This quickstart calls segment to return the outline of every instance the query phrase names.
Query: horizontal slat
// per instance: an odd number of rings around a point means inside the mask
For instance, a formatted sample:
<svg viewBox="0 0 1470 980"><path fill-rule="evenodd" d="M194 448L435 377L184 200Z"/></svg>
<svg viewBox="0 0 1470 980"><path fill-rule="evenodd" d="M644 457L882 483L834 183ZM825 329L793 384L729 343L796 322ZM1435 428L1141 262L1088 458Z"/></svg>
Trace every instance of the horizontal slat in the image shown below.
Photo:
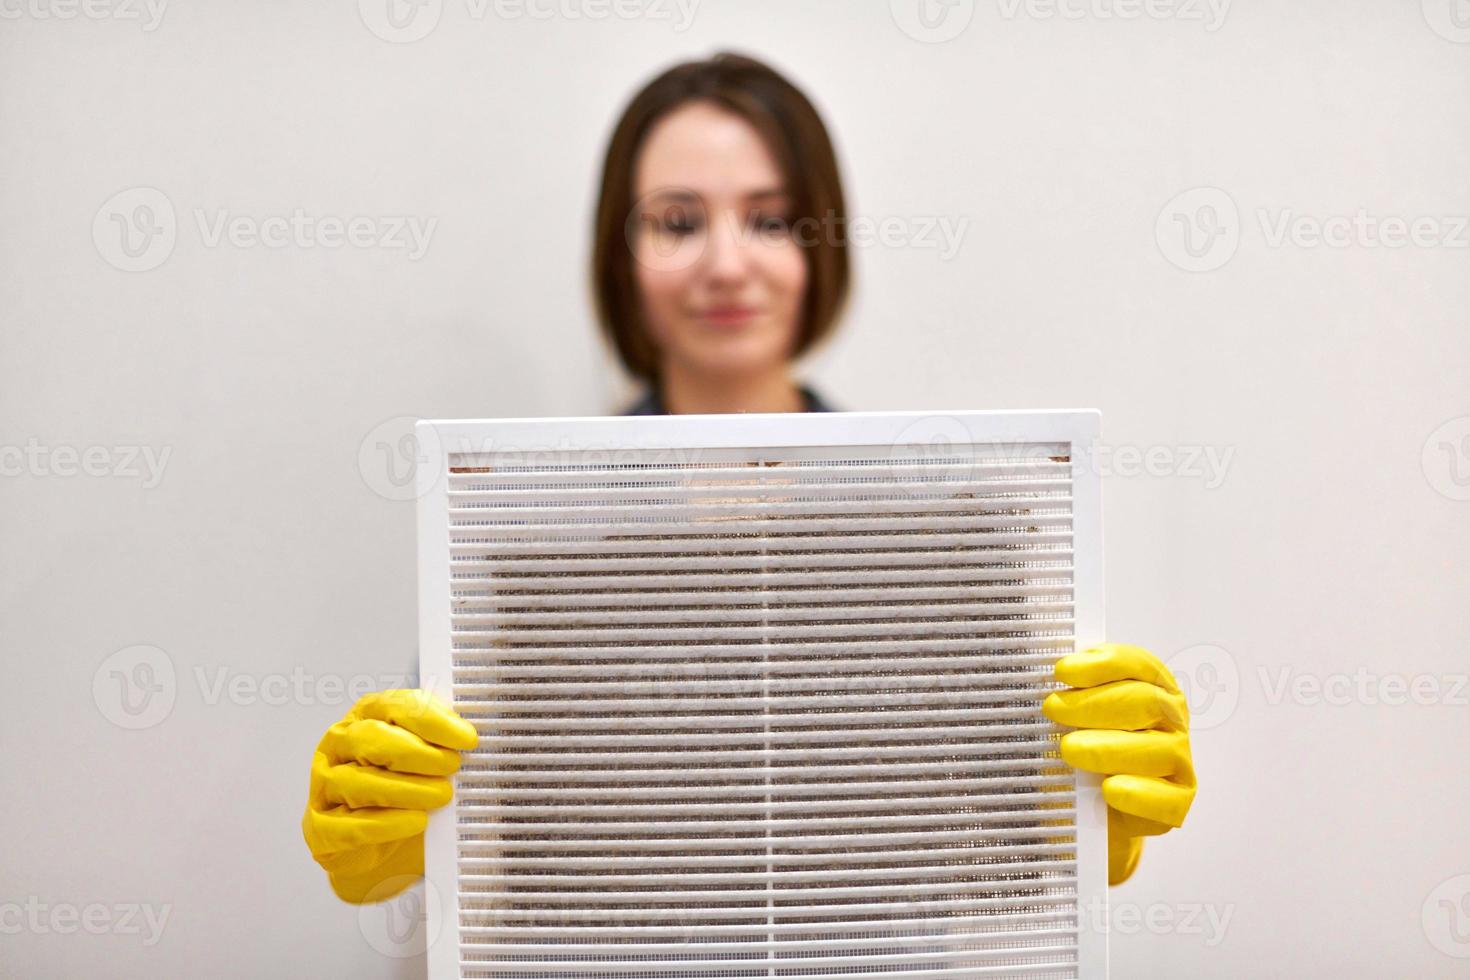
<svg viewBox="0 0 1470 980"><path fill-rule="evenodd" d="M523 696L536 697L575 694L597 698L620 692L631 696L660 694L666 696L689 694L707 696L748 693L754 688L772 696L805 691L825 691L835 688L858 691L907 689L973 691L977 701L1009 700L1006 695L1033 697L1037 686L1057 686L1051 670L1032 669L958 673L874 673L871 661L855 664L852 668L825 676L812 677L796 676L690 679L669 677L637 680L585 678L571 681L528 679L509 684L455 679L455 691L474 696Z"/></svg>
<svg viewBox="0 0 1470 980"><path fill-rule="evenodd" d="M1053 762L1058 768L1058 775L997 776L941 780L873 781L856 781L848 783L769 783L762 785L723 784L716 786L665 786L647 785L616 787L510 787L480 788L470 783L468 772L464 775L459 794L461 800L493 799L570 798L581 800L590 797L684 798L710 796L717 799L708 805L711 812L722 812L725 807L724 798L752 795L798 797L860 795L886 786L893 793L978 791L976 796L995 790L1050 785L1064 786L1070 784L1070 775L1060 762ZM812 801L807 804L814 809L822 807L820 802Z"/></svg>
<svg viewBox="0 0 1470 980"><path fill-rule="evenodd" d="M1039 858L1049 855L1062 856L1076 853L1075 843L1059 844L1027 843L1018 845L983 844L967 847L840 853L777 853L750 855L697 854L675 855L652 852L625 855L609 853L586 856L567 855L549 856L521 854L494 856L478 856L461 848L460 865L469 872L498 867L524 872L536 869L580 869L645 871L673 868L740 868L762 863L827 866L846 864L880 864L884 862L938 862L954 871L971 859L988 866L995 858L1024 856ZM876 869L866 868L851 873L860 875ZM610 851L619 845L608 845Z"/></svg>
<svg viewBox="0 0 1470 980"><path fill-rule="evenodd" d="M1076 894L1075 868L1049 865L1045 870L1030 869L1030 878L942 878L936 881L891 881L868 885L817 885L799 888L784 881L774 890L762 881L742 882L743 888L733 887L734 882L721 880L725 887L702 889L667 886L691 884L681 878L639 879L642 884L666 887L636 891L620 890L592 890L560 891L508 890L512 886L527 884L515 876L476 876L477 889L461 892L461 903L486 902L552 904L562 902L626 903L635 906L631 911L667 915L670 907L689 915L720 916L721 909L699 907L702 902L754 902L743 913L749 915L755 908L774 917L822 915L847 911L847 899L889 897L909 901L918 896L985 895L1021 900L1023 893ZM495 877L507 890L497 890L486 882L486 877ZM775 903L800 901L808 905L781 905ZM1015 873L1013 864L1006 873Z"/></svg>
<svg viewBox="0 0 1470 980"><path fill-rule="evenodd" d="M859 588L883 584L905 587L926 583L1028 582L1070 588L1072 569L1069 560L1041 562L970 562L936 565L877 567L834 566L826 570L807 568L769 569L755 563L713 571L694 569L673 572L662 566L618 574L603 574L595 569L553 570L533 575L512 574L491 563L471 563L480 575L467 570L453 578L450 585L457 596L492 589L514 594L517 590L574 587L580 591L622 590L636 592L658 589L741 589L820 585L842 589Z"/></svg>
<svg viewBox="0 0 1470 980"><path fill-rule="evenodd" d="M644 635L627 639L647 639L655 635L667 641L709 640L740 641L762 638L777 642L796 637L854 637L856 631L871 637L886 635L908 636L919 630L970 636L989 632L1012 638L1014 634L1030 632L1040 636L1070 635L1073 619L1053 614L1043 618L976 619L947 621L931 620L863 621L859 623L780 623L735 625L720 627L659 625L643 627ZM520 628L513 631L500 629L476 629L453 627L455 649L468 649L464 644L482 640L476 633L495 633L499 643L606 643L619 635L609 630L569 628L555 629Z"/></svg>
<svg viewBox="0 0 1470 980"><path fill-rule="evenodd" d="M982 831L971 828L963 830L865 833L777 837L755 835L742 837L693 839L671 838L643 839L609 839L605 837L582 840L570 840L559 836L549 839L545 836L528 840L498 840L460 834L460 853L466 857L476 856L481 849L510 852L529 850L584 851L602 854L614 849L622 851L666 851L731 850L759 846L773 849L832 847L893 847L945 842L970 842L1034 837L1047 838L1066 837L1067 827L1022 827L994 828ZM532 825L519 827L519 832L544 831ZM580 829L585 832L591 825L583 824Z"/></svg>
<svg viewBox="0 0 1470 980"><path fill-rule="evenodd" d="M1031 704L996 707L976 707L972 705L945 708L812 712L796 714L736 715L708 714L635 717L555 717L547 718L483 717L482 712L499 710L494 703L455 697L461 712L480 732L539 729L554 730L641 730L646 728L677 729L685 727L700 729L745 728L755 724L767 724L774 730L804 731L809 728L837 726L861 722L897 725L910 722L938 722L973 723L985 721L1027 721L1037 723L1037 715ZM901 731L897 727L880 731Z"/></svg>
<svg viewBox="0 0 1470 980"><path fill-rule="evenodd" d="M523 558L556 556L563 562L598 562L602 568L611 556L634 555L676 555L685 560L702 555L724 559L731 555L805 554L818 550L866 561L871 550L887 548L967 549L975 551L1068 545L1072 538L1071 530L1012 531L1008 530L938 533L917 528L907 533L848 535L833 535L814 538L799 535L751 537L745 534L709 535L692 538L654 536L590 537L585 528L579 538L521 541L479 537L461 532L452 537L449 550L453 559L479 558L501 562L516 562Z"/></svg>
<svg viewBox="0 0 1470 980"><path fill-rule="evenodd" d="M1075 804L1075 795L1068 783L1059 782L1056 786L1022 793L1010 793L994 798L967 796L958 799L931 795L821 801L820 813L856 812L867 813L933 808L944 814L957 809L978 812L996 811L1033 802L1043 814L1048 806ZM646 793L634 803L579 803L571 807L565 805L501 804L467 801L460 814L461 822L469 826L482 814L489 823L492 816L552 816L556 817L629 816L642 812L668 821L686 817L707 818L712 814L709 802L680 803L648 799ZM748 802L734 800L720 804L715 812L724 815L747 813L814 813L813 800L775 800ZM894 791L902 792L909 787L901 783Z"/></svg>
<svg viewBox="0 0 1470 980"><path fill-rule="evenodd" d="M942 773L1027 771L1064 768L1059 757L1033 757L1014 759L947 759L919 762L892 762L881 759L814 765L724 767L720 768L673 767L642 769L623 767L617 769L589 770L562 769L528 770L501 768L485 771L472 767L461 767L460 789L465 792L484 788L491 783L608 783L664 785L668 783L769 780L772 786L784 790L793 784L784 781L826 775L846 777L861 781L904 776L918 776Z"/></svg>
<svg viewBox="0 0 1470 980"><path fill-rule="evenodd" d="M745 906L700 907L689 900L672 903L650 902L636 908L576 907L539 908L477 907L473 904L485 897L475 892L461 896L461 920L470 924L511 919L532 919L533 925L518 928L542 928L567 923L570 929L580 925L591 934L605 933L610 927L634 931L694 927L703 930L745 931L751 928L749 923L712 924L707 920L766 918L761 928L774 932L796 932L854 927L864 923L892 923L895 927L909 921L932 922L934 918L865 920L857 917L872 915L904 915L940 917L940 922L953 919L944 913L987 910L981 920L1026 909L1056 907L1075 919L1076 892L1066 887L1047 887L1044 894L1018 893L992 897L937 898L876 902L817 905L776 905L766 899L767 891L740 892L753 903ZM675 926L636 924L646 918L662 924L677 919ZM1006 883L987 882L986 887L993 891ZM525 893L514 893L518 899L540 903L541 899L524 899ZM584 925L603 919L608 920L607 925ZM575 898L590 898L589 893L577 892ZM710 894L688 892L683 895Z"/></svg>
<svg viewBox="0 0 1470 980"><path fill-rule="evenodd" d="M559 938L606 937L613 931L628 938L672 937L685 942L695 936L727 934L733 936L766 933L774 935L825 932L835 937L848 932L902 932L908 930L937 930L975 941L986 937L986 933L963 933L966 926L983 926L988 931L1009 927L1041 926L1046 928L1024 929L1025 936L1033 936L1045 933L1075 934L1076 910L1064 906L1075 901L1074 897L1051 899L1058 907L1043 911L1013 912L1003 911L980 915L890 919L845 919L839 922L813 924L800 922L697 925L693 924L653 925L630 925L622 922L603 926L575 926L553 921L530 926L461 924L460 933L472 937L545 939L550 933ZM926 939L914 936L856 937L854 944L879 946L884 944L925 943ZM620 946L631 952L638 947L631 943ZM744 951L753 947L741 942L737 948ZM520 951L521 945L509 945L507 949ZM1072 928L1059 927L1069 922L1074 924Z"/></svg>
<svg viewBox="0 0 1470 980"><path fill-rule="evenodd" d="M881 603L885 608L936 601L956 602L1052 600L1070 602L1071 586L1065 582L1051 583L1038 582L1029 584L904 586L891 585L790 589L739 588L735 583L702 591L590 591L578 582L553 592L544 585L540 593L512 593L495 590L481 596L455 598L453 609L457 615L500 610L509 607L522 610L541 608L567 610L588 606L616 608L620 604L657 602L660 607L672 609L702 609L714 605L747 605L761 603L780 606L827 605L857 606Z"/></svg>
<svg viewBox="0 0 1470 980"><path fill-rule="evenodd" d="M614 481L628 493L633 485L667 481L689 486L759 485L763 488L819 479L838 491L860 491L882 482L911 481L916 487L931 485L919 480L948 476L968 482L1009 473L1043 473L1069 477L1071 469L1067 445L1026 444L1023 454L1006 452L1008 447L985 445L970 447L944 458L911 459L871 457L839 460L789 459L772 452L759 460L736 459L716 460L700 450L689 451L702 458L675 460L648 459L631 466L592 460L553 467L535 466L533 460L517 466L513 457L497 453L450 453L448 458L449 484L458 489L477 482L489 486L531 485L548 488L563 484L574 488Z"/></svg>
<svg viewBox="0 0 1470 980"><path fill-rule="evenodd" d="M634 487L597 485L567 481L560 483L490 482L479 476L450 475L447 494L452 507L538 504L547 507L617 506L632 500L654 507L675 504L709 505L725 501L756 501L766 505L783 505L812 495L813 488L829 490L825 499L811 506L830 506L829 499L841 502L884 501L895 507L975 506L974 501L1071 501L1071 476L1058 467L1049 474L987 473L988 479L965 485L954 479L927 483L911 480L885 483L841 484L830 481L819 483L688 483L672 472Z"/></svg>
<svg viewBox="0 0 1470 980"><path fill-rule="evenodd" d="M931 920L908 927L919 935L832 936L813 939L781 939L703 942L690 936L679 937L679 942L625 943L549 943L545 932L525 937L526 941L498 944L491 941L493 926L462 930L484 938L466 945L467 957L482 950L492 956L526 955L563 956L573 952L578 958L601 956L617 961L632 956L650 957L649 964L676 964L688 958L723 955L745 957L763 953L775 953L784 960L800 952L866 948L929 953L947 945L957 947L1001 939L1013 955L1056 946L1051 944L1077 934L1075 925L1068 928L1056 911L996 917L988 924L997 931L1004 926L1012 927L1002 938L991 932L965 932L950 923ZM886 923L877 923L874 932L887 933L900 931ZM986 951L986 958L1001 958L1006 950ZM746 934L765 932L761 926L744 926ZM966 957L977 951L964 951Z"/></svg>
<svg viewBox="0 0 1470 980"><path fill-rule="evenodd" d="M877 532L910 535L940 536L941 529L953 532L1039 534L1071 530L1071 514L1049 508L1022 513L975 511L916 516L891 514L891 505L877 504L830 516L793 516L769 515L759 505L718 509L713 514L697 508L677 508L662 512L649 508L632 508L619 519L609 509L589 508L587 515L565 509L554 514L524 512L520 521L495 511L467 510L449 513L451 533L456 541L538 540L556 542L567 538L621 541L643 540L653 535L702 549L707 538L769 536L775 539L808 538L818 547L831 547L825 540L850 535L883 536Z"/></svg>
<svg viewBox="0 0 1470 980"><path fill-rule="evenodd" d="M773 833L858 826L889 827L975 824L982 828L995 823L1015 824L1048 821L1070 821L1076 816L1073 807L1059 807L1052 809L1033 808L962 813L923 814L879 814L791 819L764 818L711 820L668 820L632 822L520 823L510 822L460 826L459 839L468 844L487 836L493 840L497 835L518 834L538 834L555 841L557 847L576 842L574 834L621 834L665 831L670 833L735 832L747 827L752 832ZM591 846L606 846L599 838L586 842ZM953 831L958 834L975 834L976 828ZM515 841L519 845L532 845L536 841Z"/></svg>
<svg viewBox="0 0 1470 980"><path fill-rule="evenodd" d="M938 604L922 603L849 607L841 604L772 605L751 608L718 606L687 608L642 608L623 610L542 609L521 613L456 610L453 617L455 631L489 628L544 627L561 625L605 629L621 629L669 623L696 624L703 628L746 627L770 622L832 620L850 623L873 619L944 618L967 620L1002 617L1024 619L1071 614L1073 602L1040 597L1020 602L1000 601Z"/></svg>
<svg viewBox="0 0 1470 980"><path fill-rule="evenodd" d="M799 637L749 637L743 642L708 643L703 641L658 645L648 643L608 644L605 637L600 645L537 646L506 635L480 636L466 633L456 638L455 669L513 659L538 663L571 660L626 661L697 658L705 660L744 658L748 661L765 658L774 663L793 657L858 659L862 657L892 656L900 659L922 653L990 651L1003 664L1006 657L1021 657L1049 651L1058 656L1075 649L1071 636L902 636L884 639L864 639L830 635L809 640Z"/></svg>
<svg viewBox="0 0 1470 980"><path fill-rule="evenodd" d="M498 712L553 712L570 711L606 714L612 711L633 712L695 710L702 708L725 710L775 710L807 708L866 706L872 708L905 704L912 706L923 703L956 703L977 704L997 701L1042 700L1049 692L1048 688L988 690L936 690L905 693L877 693L870 695L851 693L808 696L789 694L774 698L629 698L517 700L478 700L481 689L495 685L461 685L455 684L456 700L463 694L467 706Z"/></svg>
<svg viewBox="0 0 1470 980"><path fill-rule="evenodd" d="M667 676L683 671L708 675L744 675L756 670L766 675L855 672L865 670L912 670L942 668L978 672L1002 666L1026 666L1050 668L1057 655L1054 650L1022 654L936 657L900 656L884 658L853 657L789 660L751 658L741 662L715 662L686 656L687 663L630 663L605 660L586 664L502 664L493 656L480 658L484 663L455 667L455 677L466 680L486 676L505 678L576 677L609 678L652 673L656 676Z"/></svg>
<svg viewBox="0 0 1470 980"><path fill-rule="evenodd" d="M658 871L617 873L594 872L583 874L493 874L462 871L461 882L472 892L479 885L554 885L566 887L623 885L642 886L657 882L659 878L674 879L683 885L705 884L730 886L739 883L763 883L779 890L782 885L858 878L901 880L982 873L1006 878L1013 888L1018 885L1013 875L1031 872L1042 874L1061 872L1071 875L1075 872L1075 861L1059 857L1055 859L1009 861L1003 860L981 865L914 865L890 868L789 870L698 872L683 872L673 875Z"/></svg>
<svg viewBox="0 0 1470 980"><path fill-rule="evenodd" d="M486 575L493 568L511 575L552 572L572 574L594 571L598 573L668 573L686 569L734 574L744 571L795 569L902 569L918 582L924 567L1016 566L1023 563L1069 564L1072 556L1071 542L1063 539L1029 543L1024 547L991 540L987 545L962 549L938 547L935 541L909 538L904 546L858 552L850 550L767 551L709 554L669 552L629 556L601 555L586 561L575 555L553 555L539 558L491 554L465 547L466 554L450 557L450 570L456 579ZM877 546L864 542L869 549Z"/></svg>
<svg viewBox="0 0 1470 980"><path fill-rule="evenodd" d="M569 753L548 753L501 748L495 755L497 762L505 765L550 767L562 763L616 766L632 762L640 766L705 762L748 762L753 756L779 762L812 761L837 762L875 757L887 758L1055 752L1057 743L1055 738L1024 741L941 742L899 746L805 746L781 749L734 747L711 750L660 752L638 749L622 752L589 752L579 747L568 746ZM724 741L763 741L759 732L744 736L723 735Z"/></svg>

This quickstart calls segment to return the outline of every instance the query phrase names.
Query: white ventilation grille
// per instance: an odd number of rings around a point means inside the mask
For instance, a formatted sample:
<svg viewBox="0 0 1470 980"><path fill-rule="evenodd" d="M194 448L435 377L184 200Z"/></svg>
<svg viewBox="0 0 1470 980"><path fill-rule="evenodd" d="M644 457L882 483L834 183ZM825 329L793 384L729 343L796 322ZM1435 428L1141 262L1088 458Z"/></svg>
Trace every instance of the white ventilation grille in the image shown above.
<svg viewBox="0 0 1470 980"><path fill-rule="evenodd" d="M844 415L845 442L813 445L811 435L838 429L833 418L723 416L434 424L443 469L422 507L425 684L443 692L481 732L480 749L465 755L454 805L433 817L427 866L445 917L431 953L431 976L550 980L654 978L1068 978L1102 976L1103 938L1089 929L1103 885L1099 802L1056 754L1057 729L1039 713L1055 659L1078 645L1082 583L1097 579L1095 503L1095 479L1073 459L1085 413ZM1045 441L982 439L1002 419L1040 424ZM798 422L805 444L779 446L771 436ZM555 431L547 455L508 452ZM922 435L958 426L970 439L937 444ZM1089 541L1080 539L1078 500L1086 502Z"/></svg>

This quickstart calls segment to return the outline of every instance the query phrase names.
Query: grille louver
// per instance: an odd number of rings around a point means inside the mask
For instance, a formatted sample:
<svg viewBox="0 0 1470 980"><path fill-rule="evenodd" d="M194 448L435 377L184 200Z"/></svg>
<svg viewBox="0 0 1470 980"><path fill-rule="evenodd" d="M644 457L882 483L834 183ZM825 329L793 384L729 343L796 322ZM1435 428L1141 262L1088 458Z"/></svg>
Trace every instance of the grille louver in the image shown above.
<svg viewBox="0 0 1470 980"><path fill-rule="evenodd" d="M1101 632L1096 478L1075 458L1097 421L1092 413L979 413L675 417L420 423L439 470L421 500L422 676L481 731L480 749L465 755L454 803L431 819L427 868L445 915L430 954L431 978L804 978L1101 977L1104 939L1088 928L1086 903L1102 901L1104 846L1096 785L1057 758L1057 729L1039 713L1055 659Z"/></svg>

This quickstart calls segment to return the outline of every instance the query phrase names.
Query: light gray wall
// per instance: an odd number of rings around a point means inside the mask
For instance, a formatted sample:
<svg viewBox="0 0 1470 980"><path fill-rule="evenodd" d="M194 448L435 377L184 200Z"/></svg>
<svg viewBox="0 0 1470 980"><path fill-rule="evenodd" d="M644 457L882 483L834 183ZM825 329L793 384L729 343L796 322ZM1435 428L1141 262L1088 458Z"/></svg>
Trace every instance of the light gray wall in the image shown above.
<svg viewBox="0 0 1470 980"><path fill-rule="evenodd" d="M400 500L377 447L412 417L607 414L631 394L594 338L584 273L597 164L614 116L638 83L674 59L732 46L769 58L810 90L834 130L856 214L917 236L931 217L965 229L953 256L918 243L857 249L858 296L841 338L807 366L820 390L848 410L1099 406L1112 448L1154 452L1151 475L1122 460L1105 487L1110 634L1169 656L1194 689L1201 792L1186 829L1150 846L1136 879L1114 892L1116 977L1462 976L1470 950L1470 689L1466 689L1470 534L1470 188L1470 31L1451 20L1451 0L1257 2L1212 9L1201 0L1073 0L1054 18L1042 0L954 5L946 42L916 27L905 2L701 0L687 26L671 0L634 19L514 15L515 9L444 0L433 30L415 42L388 28L381 4L200 3L73 8L63 0L4 0L0 5L0 415L4 687L0 687L0 975L421 977L418 960L379 953L384 923L333 899L298 833L311 747L347 697L315 683L390 685L415 653L412 504ZM435 221L423 256L382 247L208 244L221 211L256 222L295 211L316 218ZM129 259L115 223L153 206L151 226L175 232ZM139 662L154 666L154 719L117 699ZM1418 244L1383 245L1383 218L1421 221ZM1341 247L1309 243L1311 221L1350 233ZM535 8L595 13L595 0ZM1200 235L1191 258L1176 213Z"/></svg>

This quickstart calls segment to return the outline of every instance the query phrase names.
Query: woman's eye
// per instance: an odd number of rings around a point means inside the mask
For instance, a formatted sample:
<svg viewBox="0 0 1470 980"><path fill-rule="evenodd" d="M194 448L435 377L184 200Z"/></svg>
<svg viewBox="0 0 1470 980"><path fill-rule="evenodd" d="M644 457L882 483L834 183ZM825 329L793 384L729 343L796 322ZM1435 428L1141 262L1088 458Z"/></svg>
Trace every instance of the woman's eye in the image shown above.
<svg viewBox="0 0 1470 980"><path fill-rule="evenodd" d="M755 216L756 226L763 231L777 233L785 233L789 228L789 220L786 216L777 214L761 214Z"/></svg>
<svg viewBox="0 0 1470 980"><path fill-rule="evenodd" d="M700 225L698 218L691 215L681 208L671 208L664 212L660 217L659 229L663 231L678 235L687 235L699 231Z"/></svg>

